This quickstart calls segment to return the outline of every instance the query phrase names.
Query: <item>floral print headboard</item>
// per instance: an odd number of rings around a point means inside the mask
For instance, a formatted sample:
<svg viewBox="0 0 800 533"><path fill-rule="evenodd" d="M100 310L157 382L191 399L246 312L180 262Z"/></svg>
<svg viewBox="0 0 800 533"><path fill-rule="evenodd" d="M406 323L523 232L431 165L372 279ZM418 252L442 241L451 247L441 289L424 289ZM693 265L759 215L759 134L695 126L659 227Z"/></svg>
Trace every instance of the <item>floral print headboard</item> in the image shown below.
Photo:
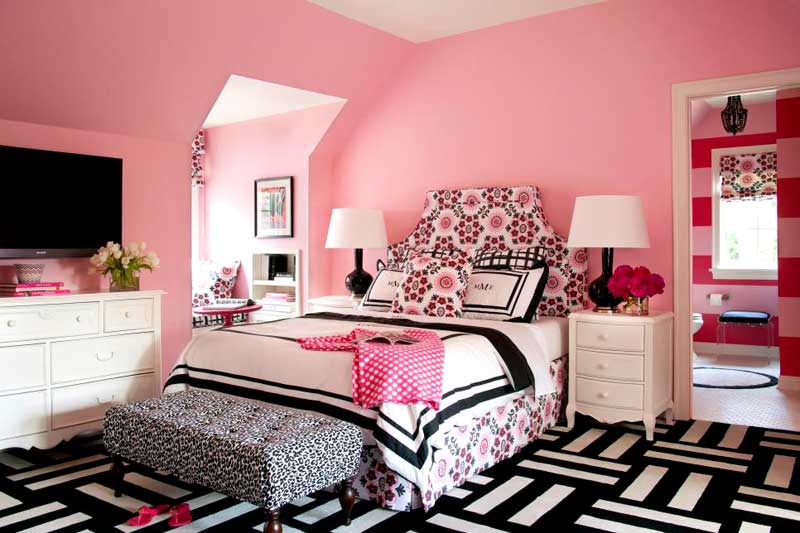
<svg viewBox="0 0 800 533"><path fill-rule="evenodd" d="M581 248L567 249L567 240L555 232L544 215L539 190L534 186L516 186L449 190L435 190L427 192L422 217L411 234L402 241L388 246L388 263L401 264L409 249L421 247L429 248L500 249L542 246L546 251L550 274L538 312L540 316L566 316L571 310L584 307L588 261L587 249Z"/></svg>

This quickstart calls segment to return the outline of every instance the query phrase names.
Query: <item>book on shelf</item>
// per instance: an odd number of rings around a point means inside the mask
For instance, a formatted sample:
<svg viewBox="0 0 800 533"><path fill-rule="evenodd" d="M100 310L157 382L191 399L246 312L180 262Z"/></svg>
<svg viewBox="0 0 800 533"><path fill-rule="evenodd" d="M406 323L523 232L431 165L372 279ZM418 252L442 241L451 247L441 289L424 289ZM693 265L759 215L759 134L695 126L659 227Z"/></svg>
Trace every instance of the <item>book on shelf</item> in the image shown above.
<svg viewBox="0 0 800 533"><path fill-rule="evenodd" d="M56 282L44 282L22 283L0 283L0 291L5 292L16 292L39 291L55 291L60 290L63 286L65 282L60 281Z"/></svg>

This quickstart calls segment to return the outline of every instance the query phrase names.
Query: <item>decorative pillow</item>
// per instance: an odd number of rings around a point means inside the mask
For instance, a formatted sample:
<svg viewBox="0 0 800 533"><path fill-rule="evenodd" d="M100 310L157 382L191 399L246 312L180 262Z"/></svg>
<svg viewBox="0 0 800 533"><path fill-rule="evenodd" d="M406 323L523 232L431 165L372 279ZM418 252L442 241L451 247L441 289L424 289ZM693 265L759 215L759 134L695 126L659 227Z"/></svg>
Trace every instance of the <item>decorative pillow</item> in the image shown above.
<svg viewBox="0 0 800 533"><path fill-rule="evenodd" d="M236 260L228 263L219 264L212 261L198 261L193 266L193 288L192 307L210 305L220 298L230 298L237 278L240 261Z"/></svg>
<svg viewBox="0 0 800 533"><path fill-rule="evenodd" d="M390 311L395 293L402 283L404 274L402 269L398 268L388 268L384 265L375 277L361 302L360 307L362 309L384 312Z"/></svg>
<svg viewBox="0 0 800 533"><path fill-rule="evenodd" d="M507 269L530 270L537 268L546 263L546 251L543 247L538 246L534 247L513 249L484 249L475 251L473 262L473 268L478 269Z"/></svg>
<svg viewBox="0 0 800 533"><path fill-rule="evenodd" d="M536 318L536 312L543 294L548 277L548 268L545 264L531 270L491 269L473 269L470 275L467 291L463 304L463 317L476 319L507 320L530 322Z"/></svg>
<svg viewBox="0 0 800 533"><path fill-rule="evenodd" d="M403 279L394 296L391 309L393 313L429 315L439 317L461 317L463 302L470 274L472 253L468 250L450 249L440 257L432 257L431 253L423 250L416 250L409 253L403 268Z"/></svg>

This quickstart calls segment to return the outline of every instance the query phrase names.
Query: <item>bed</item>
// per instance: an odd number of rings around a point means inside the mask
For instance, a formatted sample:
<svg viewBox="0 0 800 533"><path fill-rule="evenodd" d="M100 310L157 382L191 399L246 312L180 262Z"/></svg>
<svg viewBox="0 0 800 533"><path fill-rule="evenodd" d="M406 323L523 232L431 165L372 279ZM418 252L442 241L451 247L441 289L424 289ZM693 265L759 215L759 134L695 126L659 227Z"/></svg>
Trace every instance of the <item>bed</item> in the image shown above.
<svg viewBox="0 0 800 533"><path fill-rule="evenodd" d="M354 484L359 496L394 510L429 509L443 493L462 484L470 477L514 454L559 420L565 402L567 336L566 315L571 308L582 307L586 272L586 250L567 250L563 239L552 230L543 215L538 192L535 186L428 192L422 219L408 238L388 248L388 261L399 261L407 250L424 246L474 248L517 248L536 244L547 247L550 272L539 309L539 319L532 323L400 315L361 310L350 314L320 313L268 323L245 324L212 331L193 340L184 351L165 384L165 394L189 388L202 388L324 414L355 423L363 429L365 442L361 467ZM344 333L355 327L374 329L414 328L434 331L444 342L445 354L442 404L437 412L421 404L381 404L368 410L352 403L351 352L303 351L295 338Z"/></svg>

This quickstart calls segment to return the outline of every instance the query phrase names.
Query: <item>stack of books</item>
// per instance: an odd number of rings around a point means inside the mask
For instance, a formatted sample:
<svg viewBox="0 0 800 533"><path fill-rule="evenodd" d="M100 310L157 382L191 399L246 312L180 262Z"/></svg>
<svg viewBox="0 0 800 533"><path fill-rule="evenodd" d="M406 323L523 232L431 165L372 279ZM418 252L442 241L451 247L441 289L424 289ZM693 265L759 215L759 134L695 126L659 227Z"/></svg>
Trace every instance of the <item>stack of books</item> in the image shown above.
<svg viewBox="0 0 800 533"><path fill-rule="evenodd" d="M295 296L290 294L282 293L267 292L259 302L262 306L262 309L275 312L288 313L293 313L295 310Z"/></svg>
<svg viewBox="0 0 800 533"><path fill-rule="evenodd" d="M57 282L14 283L0 283L0 297L16 297L61 295L70 294L71 290L63 288L64 282Z"/></svg>

